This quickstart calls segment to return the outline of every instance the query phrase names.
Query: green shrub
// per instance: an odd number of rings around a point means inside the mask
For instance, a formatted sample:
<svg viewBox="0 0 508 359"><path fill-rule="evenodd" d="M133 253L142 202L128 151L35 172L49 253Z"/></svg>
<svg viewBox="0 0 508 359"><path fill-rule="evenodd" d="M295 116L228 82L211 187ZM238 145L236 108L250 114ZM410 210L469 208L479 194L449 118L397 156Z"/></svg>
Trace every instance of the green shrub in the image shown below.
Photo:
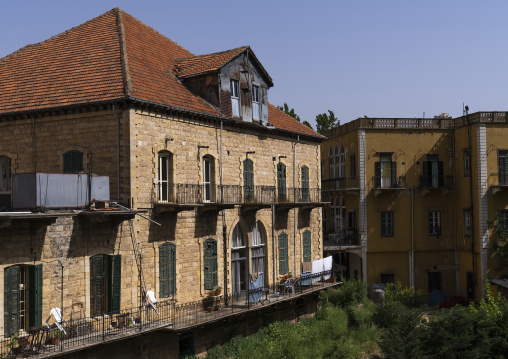
<svg viewBox="0 0 508 359"><path fill-rule="evenodd" d="M385 295L386 303L389 304L396 302L404 305L410 307L416 307L420 306L424 304L426 300L424 291L418 290L413 289L415 288L407 287L403 288L401 283L398 281L394 283L388 283L385 288Z"/></svg>
<svg viewBox="0 0 508 359"><path fill-rule="evenodd" d="M339 288L330 288L323 292L323 297L327 302L331 303L336 306L344 308L362 303L367 297L366 284L362 281L349 281L342 278L342 281L345 283Z"/></svg>

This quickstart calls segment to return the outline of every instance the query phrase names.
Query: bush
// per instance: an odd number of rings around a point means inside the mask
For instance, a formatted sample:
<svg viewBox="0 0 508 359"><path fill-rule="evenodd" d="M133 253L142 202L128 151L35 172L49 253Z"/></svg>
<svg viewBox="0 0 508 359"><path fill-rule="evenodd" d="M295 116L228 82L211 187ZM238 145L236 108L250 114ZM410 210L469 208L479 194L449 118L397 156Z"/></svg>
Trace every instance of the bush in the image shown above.
<svg viewBox="0 0 508 359"><path fill-rule="evenodd" d="M343 278L341 280L345 283L339 288L329 288L322 294L324 299L328 302L334 305L339 307L346 308L352 305L357 305L363 302L367 298L367 294L366 285L363 281L348 281Z"/></svg>
<svg viewBox="0 0 508 359"><path fill-rule="evenodd" d="M425 304L425 293L420 290L415 290L414 288L408 287L403 288L401 283L398 281L394 283L388 283L385 288L385 296L387 304L395 303L400 303L406 306L415 308Z"/></svg>

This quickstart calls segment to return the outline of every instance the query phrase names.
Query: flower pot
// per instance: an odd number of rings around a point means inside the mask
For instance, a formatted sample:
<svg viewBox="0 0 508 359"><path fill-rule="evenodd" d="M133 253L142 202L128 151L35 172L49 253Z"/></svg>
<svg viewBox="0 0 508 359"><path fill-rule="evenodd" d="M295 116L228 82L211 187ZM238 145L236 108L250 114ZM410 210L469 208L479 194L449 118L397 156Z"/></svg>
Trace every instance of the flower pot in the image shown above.
<svg viewBox="0 0 508 359"><path fill-rule="evenodd" d="M213 311L213 307L208 307L206 308L207 312L212 312Z"/></svg>
<svg viewBox="0 0 508 359"><path fill-rule="evenodd" d="M219 296L221 294L221 290L216 290L214 293L215 296Z"/></svg>
<svg viewBox="0 0 508 359"><path fill-rule="evenodd" d="M58 345L60 341L60 338L53 338L52 337L51 342L53 345Z"/></svg>

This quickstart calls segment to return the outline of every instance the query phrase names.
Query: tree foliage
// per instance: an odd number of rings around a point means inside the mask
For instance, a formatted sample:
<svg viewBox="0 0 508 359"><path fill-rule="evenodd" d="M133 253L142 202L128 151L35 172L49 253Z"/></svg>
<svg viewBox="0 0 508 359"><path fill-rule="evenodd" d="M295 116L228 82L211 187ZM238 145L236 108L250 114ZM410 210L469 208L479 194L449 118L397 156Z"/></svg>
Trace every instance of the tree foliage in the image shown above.
<svg viewBox="0 0 508 359"><path fill-rule="evenodd" d="M498 236L497 240L493 241L490 248L493 252L497 254L501 267L508 267L508 228L507 224L498 217L493 221L488 221L489 228Z"/></svg>
<svg viewBox="0 0 508 359"><path fill-rule="evenodd" d="M340 121L338 119L335 115L333 111L329 110L328 111L328 115L327 113L319 114L316 116L316 120L317 132L321 134L323 134L328 131L340 125Z"/></svg>
<svg viewBox="0 0 508 359"><path fill-rule="evenodd" d="M285 102L283 106L276 106L277 108L293 118L299 122L301 122L301 120L299 116L295 113L294 108L291 108L291 110L286 102ZM304 120L302 124L312 129L314 128L312 126L308 121Z"/></svg>

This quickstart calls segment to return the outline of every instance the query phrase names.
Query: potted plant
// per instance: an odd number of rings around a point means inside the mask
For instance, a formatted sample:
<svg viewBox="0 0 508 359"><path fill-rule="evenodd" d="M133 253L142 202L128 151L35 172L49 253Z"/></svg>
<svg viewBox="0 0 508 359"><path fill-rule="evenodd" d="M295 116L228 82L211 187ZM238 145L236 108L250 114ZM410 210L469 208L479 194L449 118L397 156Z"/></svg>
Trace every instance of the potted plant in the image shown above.
<svg viewBox="0 0 508 359"><path fill-rule="evenodd" d="M216 311L220 311L221 309L220 305L218 304L216 304L214 310Z"/></svg>
<svg viewBox="0 0 508 359"><path fill-rule="evenodd" d="M292 278L293 276L292 272L288 272L287 274L287 278Z"/></svg>
<svg viewBox="0 0 508 359"><path fill-rule="evenodd" d="M62 334L60 330L58 330L54 332L54 336L52 337L51 341L53 345L58 345L62 336Z"/></svg>
<svg viewBox="0 0 508 359"><path fill-rule="evenodd" d="M217 286L219 287L215 288L214 293L215 296L219 296L221 293L222 286L221 288L221 286Z"/></svg>
<svg viewBox="0 0 508 359"><path fill-rule="evenodd" d="M7 345L5 346L9 349L14 353L18 348L19 343L18 340L18 334L16 333L11 336L9 341Z"/></svg>
<svg viewBox="0 0 508 359"><path fill-rule="evenodd" d="M207 312L211 312L215 309L211 306L209 306L206 308Z"/></svg>
<svg viewBox="0 0 508 359"><path fill-rule="evenodd" d="M335 274L331 274L330 278L325 281L331 283L336 283L336 276Z"/></svg>

